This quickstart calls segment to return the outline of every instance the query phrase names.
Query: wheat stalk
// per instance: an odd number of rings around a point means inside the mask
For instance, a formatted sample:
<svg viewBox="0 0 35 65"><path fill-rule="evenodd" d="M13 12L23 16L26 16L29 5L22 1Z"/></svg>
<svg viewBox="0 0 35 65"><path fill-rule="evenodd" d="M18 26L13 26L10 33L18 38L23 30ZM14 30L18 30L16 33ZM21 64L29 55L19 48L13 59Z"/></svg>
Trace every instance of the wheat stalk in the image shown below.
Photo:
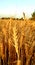
<svg viewBox="0 0 35 65"><path fill-rule="evenodd" d="M16 24L13 28L13 34L14 46L16 50L16 52L18 56L17 65L20 65L19 55L19 51L18 40L17 31Z"/></svg>
<svg viewBox="0 0 35 65"><path fill-rule="evenodd" d="M13 30L13 34L14 46L16 50L17 55L18 53L18 42L17 31L16 26L14 26Z"/></svg>

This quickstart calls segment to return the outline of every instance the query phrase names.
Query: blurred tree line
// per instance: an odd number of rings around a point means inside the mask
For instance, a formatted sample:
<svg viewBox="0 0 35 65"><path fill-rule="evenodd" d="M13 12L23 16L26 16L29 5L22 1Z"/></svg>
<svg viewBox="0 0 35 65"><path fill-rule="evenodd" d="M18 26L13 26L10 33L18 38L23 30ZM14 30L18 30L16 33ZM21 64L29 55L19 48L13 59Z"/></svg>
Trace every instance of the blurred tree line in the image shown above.
<svg viewBox="0 0 35 65"><path fill-rule="evenodd" d="M29 19L34 20L35 20L35 11L30 15L33 16Z"/></svg>

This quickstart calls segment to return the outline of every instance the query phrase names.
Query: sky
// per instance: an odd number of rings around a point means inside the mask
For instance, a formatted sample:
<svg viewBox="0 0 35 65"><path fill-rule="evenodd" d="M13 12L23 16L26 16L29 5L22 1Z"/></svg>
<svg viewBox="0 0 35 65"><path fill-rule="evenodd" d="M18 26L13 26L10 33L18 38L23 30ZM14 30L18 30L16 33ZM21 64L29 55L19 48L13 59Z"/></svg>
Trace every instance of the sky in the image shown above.
<svg viewBox="0 0 35 65"><path fill-rule="evenodd" d="M32 12L35 11L35 0L0 0L0 17L11 16L19 17L24 16L22 15L24 11L26 15L30 17Z"/></svg>

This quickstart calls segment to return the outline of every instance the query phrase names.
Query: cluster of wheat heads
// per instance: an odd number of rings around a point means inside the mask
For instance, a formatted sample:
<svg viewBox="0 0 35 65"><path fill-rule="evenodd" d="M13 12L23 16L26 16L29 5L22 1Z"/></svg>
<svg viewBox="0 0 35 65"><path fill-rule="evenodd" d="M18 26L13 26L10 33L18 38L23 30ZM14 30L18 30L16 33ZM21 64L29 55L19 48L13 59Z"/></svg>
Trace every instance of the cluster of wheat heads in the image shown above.
<svg viewBox="0 0 35 65"><path fill-rule="evenodd" d="M19 61L19 59L21 59L21 64L30 65L30 61L33 54L33 49L35 45L35 40L34 39L35 39L35 35L34 35L35 31L34 30L35 30L35 25L34 26L32 22L31 23L27 21L23 26L22 22L20 24L18 22L17 25L15 24L13 28L13 41L14 41L14 46L16 50L16 52L18 56L18 61ZM22 46L23 46L23 50L22 50ZM17 28L19 29L17 30ZM19 48L21 49L19 50ZM19 64L19 62L17 64ZM18 36L20 36L18 37ZM19 57L19 56L21 56ZM22 58L23 57L23 59ZM23 59L25 59L23 60ZM18 24L19 24L19 25ZM22 26L21 25L22 25ZM33 32L32 32L33 31ZM20 53L19 53L20 52ZM20 57L21 57L21 58ZM25 57L25 58L24 58ZM25 63L24 63L25 62Z"/></svg>
<svg viewBox="0 0 35 65"><path fill-rule="evenodd" d="M30 65L30 62L32 61L30 61L33 54L33 49L35 50L34 47L35 47L35 23L34 22L27 22L26 25L24 32L25 34L25 39L24 44L25 42L25 48L26 60L26 65ZM34 25L32 24L34 23ZM35 52L34 50L34 54ZM35 64L34 62L33 64Z"/></svg>
<svg viewBox="0 0 35 65"><path fill-rule="evenodd" d="M34 59L35 59L35 22L31 22L31 21L19 21L19 20L12 20L10 19L9 21L5 22L5 24L3 25L1 33L0 33L0 39L2 42L0 42L0 44L1 46L0 46L1 48L0 47L1 51L3 51L1 52L2 53L3 64L6 64L7 65L8 64L9 65L15 64L15 65L30 65L31 64L32 65L32 64L35 65L35 62L34 62L35 60ZM17 58L16 58L16 54L17 54ZM1 43L2 43L3 45L1 45ZM2 49L2 46L3 46L3 49ZM32 60L33 57L33 60ZM3 38L1 39L1 38ZM3 52L3 53L2 52ZM34 55L34 56L33 55ZM17 60L16 60L17 59Z"/></svg>

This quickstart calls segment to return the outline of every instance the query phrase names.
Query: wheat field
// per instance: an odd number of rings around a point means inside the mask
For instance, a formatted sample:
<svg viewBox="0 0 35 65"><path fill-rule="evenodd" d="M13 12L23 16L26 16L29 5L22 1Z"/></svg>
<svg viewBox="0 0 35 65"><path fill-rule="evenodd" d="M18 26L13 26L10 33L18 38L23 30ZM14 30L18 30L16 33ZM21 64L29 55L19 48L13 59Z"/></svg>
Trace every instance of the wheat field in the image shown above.
<svg viewBox="0 0 35 65"><path fill-rule="evenodd" d="M22 20L17 19L13 19L11 18L9 19L0 19L0 65L35 65L35 21L31 20L24 20L20 19Z"/></svg>

